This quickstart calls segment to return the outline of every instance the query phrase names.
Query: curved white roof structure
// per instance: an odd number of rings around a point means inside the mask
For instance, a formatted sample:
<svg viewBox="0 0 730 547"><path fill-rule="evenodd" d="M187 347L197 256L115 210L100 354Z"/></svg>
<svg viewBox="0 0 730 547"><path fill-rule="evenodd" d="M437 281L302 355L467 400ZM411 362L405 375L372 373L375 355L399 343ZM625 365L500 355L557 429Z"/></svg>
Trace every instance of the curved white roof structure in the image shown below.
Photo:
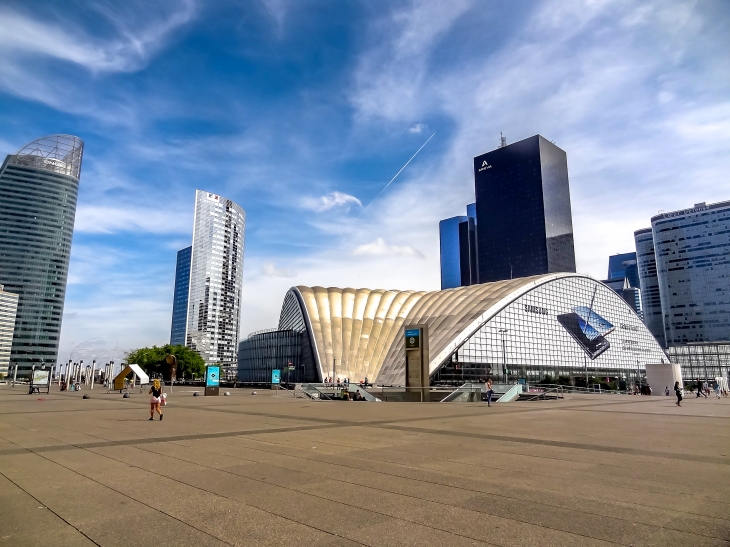
<svg viewBox="0 0 730 547"><path fill-rule="evenodd" d="M589 325L585 328L589 342L574 343L575 334L567 331L556 318L573 312L579 324L581 313L585 316L589 306L608 306L611 312L601 311L605 315L620 316L627 329L642 334L640 359L648 356L657 362L666 356L628 305L608 287L588 276L572 273L555 273L432 292L311 287L297 286L288 293L297 297L310 340L316 364L322 377L332 375L358 380L367 377L383 383L403 383L405 364L403 328L408 325L428 324L430 356L429 368L431 375L456 353L474 342L473 337L509 307L531 295L537 299L553 298L548 294L552 288L560 301L559 307L543 304L530 306L540 310L537 316L545 315L546 326L572 350L575 345L582 360L581 343L593 347L602 334ZM530 334L518 335L518 324L509 327L502 325L502 331L507 332L512 328L514 338ZM590 350L592 361L598 357L608 344ZM588 322L597 322L591 313L599 317L594 311L588 311ZM633 355L621 358L623 363L634 363ZM612 322L611 330L599 325L607 334L616 328ZM570 302L573 293L577 301ZM477 354L477 359L487 359Z"/></svg>

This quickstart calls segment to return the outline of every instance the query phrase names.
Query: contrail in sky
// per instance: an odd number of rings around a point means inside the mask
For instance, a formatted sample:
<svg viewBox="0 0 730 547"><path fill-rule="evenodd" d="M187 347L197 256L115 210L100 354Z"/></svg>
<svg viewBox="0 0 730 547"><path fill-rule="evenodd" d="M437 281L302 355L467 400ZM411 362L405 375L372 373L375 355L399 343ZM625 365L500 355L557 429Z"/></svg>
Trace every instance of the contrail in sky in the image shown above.
<svg viewBox="0 0 730 547"><path fill-rule="evenodd" d="M416 156L426 145L432 138L436 133L435 131L424 143L413 155L395 175L385 186L379 193L362 211L364 212L372 203L378 199L378 198L398 176Z"/></svg>

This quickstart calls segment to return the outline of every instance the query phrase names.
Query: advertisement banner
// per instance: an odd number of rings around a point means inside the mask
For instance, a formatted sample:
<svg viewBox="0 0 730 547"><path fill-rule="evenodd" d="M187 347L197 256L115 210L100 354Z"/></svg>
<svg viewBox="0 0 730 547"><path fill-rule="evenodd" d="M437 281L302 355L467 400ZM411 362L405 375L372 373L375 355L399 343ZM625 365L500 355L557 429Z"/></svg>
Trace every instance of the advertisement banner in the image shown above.
<svg viewBox="0 0 730 547"><path fill-rule="evenodd" d="M220 367L218 366L208 366L206 370L206 387L218 387L219 383Z"/></svg>
<svg viewBox="0 0 730 547"><path fill-rule="evenodd" d="M274 384L280 384L281 380L281 370L277 369L273 370L272 371L272 378L271 383Z"/></svg>
<svg viewBox="0 0 730 547"><path fill-rule="evenodd" d="M50 378L50 370L33 370L32 385L48 385Z"/></svg>

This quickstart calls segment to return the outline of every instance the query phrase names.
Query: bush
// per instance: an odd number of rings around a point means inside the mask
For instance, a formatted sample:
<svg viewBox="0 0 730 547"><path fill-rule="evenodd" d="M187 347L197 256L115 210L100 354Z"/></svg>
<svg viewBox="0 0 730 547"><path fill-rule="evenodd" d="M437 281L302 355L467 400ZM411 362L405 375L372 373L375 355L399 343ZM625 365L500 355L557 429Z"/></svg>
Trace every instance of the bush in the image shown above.
<svg viewBox="0 0 730 547"><path fill-rule="evenodd" d="M137 364L149 374L159 374L165 377L169 375L169 367L165 362L165 357L169 354L175 355L177 362L176 377L181 378L183 374L188 377L203 377L205 370L205 363L201 356L185 346L178 345L174 346L167 344L161 347L154 346L150 348L140 348L129 352L126 357L126 362Z"/></svg>

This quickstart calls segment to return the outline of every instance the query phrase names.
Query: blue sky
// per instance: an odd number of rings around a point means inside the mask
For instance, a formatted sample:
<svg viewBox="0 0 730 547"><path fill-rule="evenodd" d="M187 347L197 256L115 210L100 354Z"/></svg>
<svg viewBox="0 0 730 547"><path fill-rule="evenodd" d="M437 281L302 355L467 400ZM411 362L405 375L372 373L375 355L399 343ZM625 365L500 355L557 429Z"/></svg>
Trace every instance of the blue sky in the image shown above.
<svg viewBox="0 0 730 547"><path fill-rule="evenodd" d="M604 278L609 254L633 250L633 233L659 211L730 199L730 6L728 2L584 0L298 2L282 0L200 2L195 0L47 2L5 0L0 7L0 150L10 154L35 137L55 133L78 134L86 144L61 343L61 360L84 339L107 336L117 338L120 350L168 341L176 251L190 243L195 188L213 191L236 201L247 211L241 335L276 325L285 290L296 284L433 290L439 287L438 220L462 213L473 197L472 157L496 147L502 131L510 143L540 132L568 153L578 271ZM434 137L385 192L372 200L432 133Z"/></svg>

